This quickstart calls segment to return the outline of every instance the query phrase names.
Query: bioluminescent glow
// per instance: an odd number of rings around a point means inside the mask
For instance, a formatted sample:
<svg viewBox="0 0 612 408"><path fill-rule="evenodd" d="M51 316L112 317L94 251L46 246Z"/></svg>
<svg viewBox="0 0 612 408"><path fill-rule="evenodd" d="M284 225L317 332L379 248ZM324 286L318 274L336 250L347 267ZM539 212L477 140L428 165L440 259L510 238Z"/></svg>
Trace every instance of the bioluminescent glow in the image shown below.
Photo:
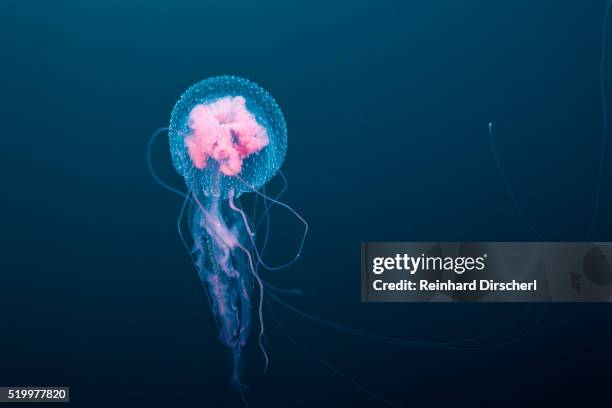
<svg viewBox="0 0 612 408"><path fill-rule="evenodd" d="M274 99L262 88L248 80L231 76L221 76L202 81L189 88L180 98L173 109L169 128L158 131L151 140L162 131L168 131L172 161L177 171L184 177L187 187L187 194L165 184L151 171L159 183L186 198L178 220L179 231L191 254L193 262L206 289L221 341L229 350L232 367L232 384L241 391L242 354L253 325L252 310L256 311L259 343L267 367L268 359L262 341L264 330L262 311L265 284L258 274L259 265L267 269L282 269L297 259L302 248L308 227L303 218L287 205L259 191L281 168L287 149L287 131L283 114ZM264 217L269 218L268 210L273 203L289 210L303 222L305 227L297 255L285 265L271 267L264 263L256 246L254 232L262 221L251 227L251 222L240 205L237 197L246 192L253 192L264 199ZM181 220L186 208L192 244L187 244L180 230Z"/></svg>

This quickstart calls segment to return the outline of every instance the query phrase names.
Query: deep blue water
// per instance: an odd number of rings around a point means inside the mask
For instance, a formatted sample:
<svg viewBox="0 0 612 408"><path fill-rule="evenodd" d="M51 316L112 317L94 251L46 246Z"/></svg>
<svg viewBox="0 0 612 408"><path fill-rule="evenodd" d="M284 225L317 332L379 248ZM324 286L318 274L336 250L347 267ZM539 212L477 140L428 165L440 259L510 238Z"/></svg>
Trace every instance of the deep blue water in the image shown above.
<svg viewBox="0 0 612 408"><path fill-rule="evenodd" d="M198 279L175 231L180 198L160 188L150 177L145 162L145 144L156 127L167 126L173 103L190 84L217 74L234 74L250 78L271 92L285 113L290 148L283 168L290 182L285 200L309 220L311 229L301 261L286 271L265 274L271 283L302 289L304 297L287 300L309 313L389 336L426 341L447 341L475 336L531 308L503 328L468 345L475 348L516 339L503 347L466 350L381 345L336 332L304 319L275 304L273 308L289 334L312 353L384 397L408 406L561 405L573 400L603 406L611 404L609 369L612 365L612 309L608 304L531 306L523 304L360 304L359 246L361 241L529 241L537 239L518 217L490 154L487 124L495 122L498 153L526 216L548 240L583 241L593 212L602 127L599 72L604 1L369 1L347 0L297 2L119 1L5 2L0 5L3 140L0 159L2 187L0 385L71 385L74 407L221 407L242 406L238 394L229 387L230 369ZM252 407L384 406L297 349L266 314L270 369L263 375L263 361L254 346L247 360L247 397ZM612 146L609 142L603 176L602 204L593 240L611 241ZM275 213L273 259L290 255L300 230L283 211ZM172 170L168 152L161 143L153 153L163 177L179 187L183 181ZM612 96L611 68L605 91Z"/></svg>

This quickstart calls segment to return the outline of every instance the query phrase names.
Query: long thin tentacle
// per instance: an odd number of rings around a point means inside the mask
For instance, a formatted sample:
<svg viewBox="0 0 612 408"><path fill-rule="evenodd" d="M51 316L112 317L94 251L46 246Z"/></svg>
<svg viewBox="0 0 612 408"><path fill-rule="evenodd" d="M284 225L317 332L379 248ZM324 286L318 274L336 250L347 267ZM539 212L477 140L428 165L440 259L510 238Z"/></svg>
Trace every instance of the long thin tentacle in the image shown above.
<svg viewBox="0 0 612 408"><path fill-rule="evenodd" d="M262 340L264 334L263 311L264 285L261 279L255 269L251 255L251 254L245 247L240 244L236 246L244 252L248 260L251 272L259 284L260 293L259 294L259 306L258 308L260 324L260 331L258 339L260 348L265 358L265 367L264 371L267 370L269 360L267 354L263 345ZM245 213L234 205L233 199L234 195L233 190L230 190L229 199L229 205L232 210L236 211L242 215L248 233L251 237L252 241L252 234L249 228Z"/></svg>
<svg viewBox="0 0 612 408"><path fill-rule="evenodd" d="M586 241L590 241L594 229L597 221L600 203L601 190L603 174L603 166L604 164L607 136L608 121L607 116L607 104L605 88L605 69L606 59L607 37L607 23L610 9L612 5L612 0L608 0L604 13L602 28L602 44L600 66L600 90L602 109L602 132L597 183L594 210L590 226L586 237Z"/></svg>
<svg viewBox="0 0 612 408"><path fill-rule="evenodd" d="M517 200L511 185L508 180L505 172L502 167L496 152L495 143L494 133L493 128L493 124L491 121L488 126L490 141L491 152L498 170L503 180L509 195L516 210L523 223L536 234L541 241L545 241L543 236L528 220L524 214Z"/></svg>
<svg viewBox="0 0 612 408"><path fill-rule="evenodd" d="M470 346L459 347L459 345L472 342L485 337L512 323L520 318L521 316L526 315L533 309L534 305L530 305L511 319L484 332L478 335L458 340L442 342L429 342L413 340L408 340L384 336L354 328L349 326L320 318L302 311L284 301L274 294L268 294L271 298L286 308L299 315L307 319L334 329L373 341L386 343L401 346L429 348L438 348L452 350L482 350L498 348L506 345L511 342L503 342L487 346L469 347Z"/></svg>
<svg viewBox="0 0 612 408"><path fill-rule="evenodd" d="M264 331L263 312L262 308L264 297L264 285L261 279L253 267L253 263L251 255L249 251L241 245L239 243L238 248L244 252L248 259L253 276L255 277L259 285L259 301L258 312L260 324L260 332L258 338L258 342L265 359L265 365L264 372L266 371L268 366L269 360L264 346L262 340L264 335Z"/></svg>
<svg viewBox="0 0 612 408"><path fill-rule="evenodd" d="M292 208L288 205L272 198L264 194L249 184L243 179L238 176L234 176L250 187L252 191L261 196L266 200L270 201L287 209L295 215L304 225L304 231L297 254L292 260L282 265L272 267L266 264L262 259L259 251L256 246L253 234L246 219L246 215L240 210L246 229L253 245L254 251L259 262L266 270L278 270L286 268L292 264L300 257L307 234L309 226L305 219Z"/></svg>

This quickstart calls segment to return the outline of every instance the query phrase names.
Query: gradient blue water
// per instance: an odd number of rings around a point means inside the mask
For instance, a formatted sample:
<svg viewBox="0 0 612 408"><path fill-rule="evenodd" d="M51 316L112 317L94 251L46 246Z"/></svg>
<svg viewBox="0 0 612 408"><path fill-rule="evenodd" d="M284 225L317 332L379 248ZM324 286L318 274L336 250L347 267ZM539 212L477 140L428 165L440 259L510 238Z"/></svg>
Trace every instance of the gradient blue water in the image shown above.
<svg viewBox="0 0 612 408"><path fill-rule="evenodd" d="M592 213L601 123L598 77L604 2L512 1L366 1L255 2L159 1L22 2L10 0L1 3L3 144L0 153L2 193L0 385L71 385L73 406L147 406L241 406L238 396L229 386L229 369L199 282L174 230L181 199L160 189L148 175L143 151L151 131L167 124L172 106L183 90L200 79L220 74L235 74L256 80L276 98L287 118L289 145L284 169L291 184L285 199L311 222L303 259L288 271L267 275L270 282L301 288L306 296L294 302L312 313L387 335L423 340L449 340L474 335L520 312L526 305L359 304L359 242L366 240L535 240L531 232L519 220L489 152L487 122L495 121L498 153L528 218L548 240L582 240ZM383 347L327 330L275 307L288 332L321 357L389 399L416 406L493 404L510 405L512 400L542 406L577 400L607 405L612 333L612 308L602 305L550 305L542 319L522 342L487 351L449 351L433 349ZM264 377L261 358L255 351L247 362L248 397L253 406L380 406L294 348L268 318L270 369ZM601 212L594 239L611 240L612 157L605 165ZM279 211L273 254L289 254L301 230ZM153 152L163 176L180 185L164 146ZM493 341L508 339L534 324L535 315L493 336Z"/></svg>

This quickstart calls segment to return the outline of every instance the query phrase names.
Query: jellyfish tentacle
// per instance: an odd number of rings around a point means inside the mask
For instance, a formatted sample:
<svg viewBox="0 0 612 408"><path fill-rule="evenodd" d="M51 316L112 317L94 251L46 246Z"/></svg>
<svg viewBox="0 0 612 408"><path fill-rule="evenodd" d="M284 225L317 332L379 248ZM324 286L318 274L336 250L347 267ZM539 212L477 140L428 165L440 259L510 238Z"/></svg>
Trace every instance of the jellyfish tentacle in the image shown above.
<svg viewBox="0 0 612 408"><path fill-rule="evenodd" d="M272 205L267 200L263 200L264 204L265 230L263 238L263 243L260 250L260 256L263 257L267 249L270 235L271 224L270 217L270 208ZM255 227L255 233L257 237L258 226L257 224ZM265 185L263 189L265 195ZM277 195L277 199L281 195ZM259 197L258 194L254 196ZM259 260L258 263L259 266Z"/></svg>
<svg viewBox="0 0 612 408"><path fill-rule="evenodd" d="M248 258L251 271L257 280L260 286L260 299L259 306L260 326L261 328L259 338L259 343L266 360L266 370L268 363L268 358L262 343L261 341L264 331L264 327L262 313L263 292L264 286L259 276L255 270L250 252L245 248L239 244L237 246L244 251ZM239 214L243 220L244 226L250 238L254 251L257 255L261 264L265 266L259 257L259 254L254 239L254 235L249 225L245 212L241 209L235 206L234 201L234 191L230 189L229 196L229 204L230 208Z"/></svg>
<svg viewBox="0 0 612 408"><path fill-rule="evenodd" d="M195 200L191 198L192 191L190 189L185 196L186 199L181 210L177 223L179 227L179 234L190 256L196 256L196 260L194 261L194 265L203 284L205 296L214 317L216 317L216 313L214 305L206 285L206 280L202 273L202 270L199 266L198 256L206 257L206 250L204 246L208 247L207 241L206 237L200 236L198 240L194 235L194 240L193 249L190 250L183 236L180 226L183 215L184 217L185 204L188 200L191 205L196 206ZM251 407L244 393L245 385L240 382L238 377L234 373L232 376L232 384L239 394L243 404L247 408ZM231 366L234 367L240 367L240 362L235 355L231 355L227 347L223 347L225 353ZM218 333L221 333L221 326L218 318L213 319ZM246 330L242 330L240 334L244 336L241 344L244 344L244 339L246 335ZM248 316L248 312L242 316ZM212 248L207 251L212 252Z"/></svg>
<svg viewBox="0 0 612 408"><path fill-rule="evenodd" d="M230 190L229 197L229 204L231 209L237 212L241 215L244 225L252 239L254 235L249 226L249 224L246 215L243 210L240 209L235 206L233 199L234 199L234 195L233 190Z"/></svg>
<svg viewBox="0 0 612 408"><path fill-rule="evenodd" d="M259 198L259 196L255 195L254 200L252 216L252 219L254 220L258 219L256 217L257 213ZM257 228L254 229L257 230ZM264 204L265 206L265 201Z"/></svg>
<svg viewBox="0 0 612 408"><path fill-rule="evenodd" d="M503 346L506 342L499 343L491 346L467 347L451 347L475 341L485 337L518 320L532 310L533 306L529 306L507 321L475 336L449 342L426 342L413 340L409 340L387 337L353 328L345 325L327 320L308 314L285 302L273 293L269 293L270 297L295 313L305 318L338 330L374 341L389 343L401 346L434 347L458 350L484 349ZM272 292L303 295L301 291L294 289L285 289L277 288L263 280L265 287ZM276 195L276 199L286 189L284 188ZM515 341L523 337L519 336ZM264 213L260 217L265 217Z"/></svg>
<svg viewBox="0 0 612 408"><path fill-rule="evenodd" d="M267 371L269 361L267 353L263 344L262 339L264 335L264 330L263 313L262 308L264 296L264 285L260 277L254 269L252 260L250 252L246 248L239 244L237 247L243 251L247 257L249 261L251 272L257 281L260 289L259 298L258 312L260 323L260 331L258 339L259 346L262 352L265 359L265 363L264 372Z"/></svg>
<svg viewBox="0 0 612 408"><path fill-rule="evenodd" d="M301 254L308 231L309 226L306 220L290 206L282 202L268 196L269 195L264 194L249 184L243 179L237 175L235 177L247 185L252 191L261 196L266 200L270 201L287 209L295 215L304 225L304 231L297 254L292 260L282 265L276 266L268 266L263 260L259 251L256 246L253 235L245 216L243 216L244 224L248 231L249 236L254 249L255 254L259 263L266 269L270 271L284 269L297 261Z"/></svg>
<svg viewBox="0 0 612 408"><path fill-rule="evenodd" d="M263 220L265 215L266 225L266 231L264 235L264 241L260 251L260 255L262 258L267 248L270 231L270 209L272 206L274 204L264 199L265 212L259 222L255 224L255 232L256 236L260 225ZM283 186L279 193L277 193L274 199L278 200L286 190L288 185L287 180L282 171L279 169L279 174L284 182ZM266 193L266 186L264 185L262 189L264 196ZM256 193L255 197L260 197Z"/></svg>
<svg viewBox="0 0 612 408"><path fill-rule="evenodd" d="M166 126L158 129L153 133L149 139L147 146L147 163L149 171L152 176L157 183L166 189L179 195L184 197L185 193L171 186L165 182L158 176L153 167L152 162L152 147L155 141L159 135L170 130Z"/></svg>
<svg viewBox="0 0 612 408"><path fill-rule="evenodd" d="M273 204L271 204L264 200L264 213L262 214L257 222L255 222L255 226L254 228L256 232L266 217L269 222L269 211ZM278 173L283 181L283 186L279 192L278 192L274 198L275 200L279 200L279 198L283 195L286 190L288 186L287 180L281 169ZM262 188L264 196L266 194L266 187L265 184ZM256 193L255 197L257 198L260 196Z"/></svg>
<svg viewBox="0 0 612 408"><path fill-rule="evenodd" d="M190 249L190 248L184 235L182 229L181 222L185 213L186 208L188 203L192 203L191 202L190 194L191 196L191 190L188 190L184 197L183 203L180 210L176 225L177 231L181 241L187 250L191 257L193 254L194 248Z"/></svg>
<svg viewBox="0 0 612 408"><path fill-rule="evenodd" d="M261 249L259 250L260 256L263 256L266 250L270 232L270 209L274 204L263 199L264 211L259 220L255 223L254 232L256 238L258 236L258 232L262 222L266 221L266 228L263 237L263 243ZM271 284L262 278L262 281L267 289L278 293L289 294L302 296L303 294L301 290L293 288L282 288ZM286 190L288 185L287 180L281 169L278 173L283 181L283 186L279 192L275 195L274 199L278 200ZM262 188L264 195L266 194L266 187L265 184ZM255 266L256 271L258 270L259 262ZM259 195L255 195L256 203Z"/></svg>
<svg viewBox="0 0 612 408"><path fill-rule="evenodd" d="M380 401L392 406L402 406L395 402L387 399L371 391L361 384L333 366L320 358L311 352L300 344L288 334L288 333L273 310L270 302L266 301L266 303L275 322L281 331L288 339L295 346L308 356L356 387L368 395ZM531 330L535 329L543 318L547 305L544 305L539 316L535 321L534 324L514 339L500 344L499 347L505 346L513 342L518 341L527 336ZM458 349L461 350L473 350L471 349ZM473 349L477 351L481 349Z"/></svg>
<svg viewBox="0 0 612 408"><path fill-rule="evenodd" d="M602 27L602 40L599 73L600 91L600 95L602 111L602 131L600 143L600 154L599 154L595 196L593 212L586 236L586 241L590 241L597 222L600 206L603 171L606 150L608 127L607 102L605 90L605 71L606 59L607 37L607 28L609 15L612 8L612 0L608 0L604 9ZM497 155L494 143L493 123L489 121L488 130L490 138L490 146L495 163L502 177L517 213L525 225L529 227L538 237L540 240L545 241L543 235L528 221L518 203L511 186L502 167Z"/></svg>
<svg viewBox="0 0 612 408"><path fill-rule="evenodd" d="M262 221L265 217L266 221L266 228L263 239L263 243L260 252L260 256L264 257L263 256L267 248L267 245L270 233L270 212L269 210L273 204L270 204L266 201L264 201L265 208L265 212L261 215L260 221ZM262 279L266 288L274 292L278 293L295 295L302 296L303 294L301 290L294 288L284 288L273 285L266 281ZM276 194L275 199L279 200L278 199L283 193L286 190L287 184L285 176L284 176L281 171L281 175L284 181L284 185L280 192ZM256 225L255 230L256 237L258 233L258 228ZM266 192L266 186L263 186L263 191L265 195ZM256 265L256 270L258 269L259 261Z"/></svg>
<svg viewBox="0 0 612 408"><path fill-rule="evenodd" d="M408 340L390 337L377 334L358 329L339 323L323 319L302 311L272 294L268 296L291 311L307 319L342 332L373 341L402 346L429 348L437 348L451 350L484 350L502 347L512 342L522 339L531 329L512 340L486 346L470 347L459 347L459 345L473 342L494 333L500 329L509 325L524 315L527 315L536 306L530 305L510 319L484 332L477 335L458 340L443 342L430 342L414 340Z"/></svg>
<svg viewBox="0 0 612 408"><path fill-rule="evenodd" d="M291 289L281 288L271 284L268 282L262 279L263 284L264 282L264 287L269 290L279 293L289 294L303 296L303 292L301 290L297 289Z"/></svg>
<svg viewBox="0 0 612 408"><path fill-rule="evenodd" d="M250 314L251 302L247 283L249 275L240 274L238 267L240 260L236 258L235 249L244 250L251 265L250 255L240 242L240 232L236 226L241 224L237 222L229 227L223 216L227 204L218 197L205 197L201 199L192 191L193 201L198 209L194 220L196 232L194 235L207 242L208 251L200 249L200 257L197 262L201 277L212 297L214 306L213 311L220 324L220 340L232 351L233 365L232 384L237 387L244 387L240 380L242 369L242 350L246 343L248 333L250 326ZM254 276L260 285L260 291L263 292L263 285L255 273ZM212 268L205 268L206 263L210 264ZM261 344L267 364L267 356ZM206 198L206 206L201 202Z"/></svg>
<svg viewBox="0 0 612 408"><path fill-rule="evenodd" d="M257 281L260 289L259 298L259 305L258 309L260 322L259 345L265 359L265 372L267 369L269 360L262 342L262 338L264 334L264 327L262 309L264 294L264 285L261 279L255 269L251 255L251 253L243 246L239 243L237 243L236 247L242 250L247 258L251 272ZM234 198L234 191L230 189L229 196L229 207L241 215L246 229L253 243L253 235L250 229L246 215L242 210L236 207L233 200Z"/></svg>
<svg viewBox="0 0 612 408"><path fill-rule="evenodd" d="M272 284L264 278L258 274L264 287L264 298L268 290L276 293L288 295L294 295L303 296L303 292L296 288L288 288L282 287ZM248 270L250 267L247 259L245 262L241 262L236 266L240 269L243 267ZM257 263L254 264L256 270L257 272Z"/></svg>
<svg viewBox="0 0 612 408"><path fill-rule="evenodd" d="M171 186L167 183L162 180L159 176L154 169L152 161L152 151L153 145L160 134L171 131L171 129L167 127L162 127L158 129L151 135L147 144L147 149L146 153L147 165L150 173L154 180L161 186L167 190L181 196L181 197L185 197L186 193L176 188ZM182 132L178 131L174 130L177 134L186 135Z"/></svg>
<svg viewBox="0 0 612 408"><path fill-rule="evenodd" d="M259 195L255 195L252 218L254 221L254 231L256 234L261 224L267 217L269 221L269 213L268 211L271 206L272 205L263 200L264 212L257 219L257 209L259 201ZM281 178L283 182L283 186L274 198L278 200L286 190L288 186L288 183L286 177L280 168L276 174ZM262 185L262 189L265 195L266 185Z"/></svg>
<svg viewBox="0 0 612 408"><path fill-rule="evenodd" d="M598 173L595 202L592 219L589 228L586 238L587 242L590 240L597 221L599 211L604 162L606 146L608 125L607 108L607 103L605 89L605 75L606 53L607 43L606 39L607 35L607 23L610 10L612 6L612 0L608 0L604 12L602 27L602 43L600 65L600 94L602 109L602 135L600 145L600 152Z"/></svg>
<svg viewBox="0 0 612 408"><path fill-rule="evenodd" d="M509 195L514 206L521 220L541 241L545 241L543 236L528 220L517 201L513 188L509 182L505 172L497 155L495 144L495 140L493 128L493 124L491 121L488 125L488 129L490 141L490 146L493 157L497 168L503 180Z"/></svg>

